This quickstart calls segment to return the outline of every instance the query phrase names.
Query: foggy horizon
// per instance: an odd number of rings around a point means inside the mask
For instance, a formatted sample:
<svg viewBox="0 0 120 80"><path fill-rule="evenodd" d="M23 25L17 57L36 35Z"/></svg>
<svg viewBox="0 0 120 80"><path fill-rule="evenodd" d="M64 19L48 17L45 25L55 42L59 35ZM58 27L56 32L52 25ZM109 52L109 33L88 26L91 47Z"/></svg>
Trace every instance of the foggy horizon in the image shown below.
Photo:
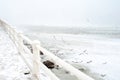
<svg viewBox="0 0 120 80"><path fill-rule="evenodd" d="M11 24L16 26L23 25L35 25L40 26L38 25L55 26L68 26L66 27L72 26L89 27L103 27L101 26L110 27L117 27L117 29L120 25L119 20L120 22L120 15L119 17L120 11L120 4L119 6L120 1L118 0L80 0L60 0L22 0L18 1L14 0L6 0L2 1L2 0L0 2L1 5L0 10L0 15L1 19L3 19L7 21Z"/></svg>

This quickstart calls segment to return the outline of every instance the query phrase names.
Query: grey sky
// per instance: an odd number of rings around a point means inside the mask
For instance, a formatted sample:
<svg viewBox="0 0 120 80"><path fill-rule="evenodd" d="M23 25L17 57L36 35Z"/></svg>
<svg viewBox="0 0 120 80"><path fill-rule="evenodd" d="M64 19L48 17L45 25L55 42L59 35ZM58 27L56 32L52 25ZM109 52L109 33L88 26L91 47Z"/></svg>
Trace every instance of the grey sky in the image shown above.
<svg viewBox="0 0 120 80"><path fill-rule="evenodd" d="M9 22L14 25L26 24L27 25L41 25L58 26L78 26L85 25L89 26L93 25L102 26L119 26L120 24L120 0L0 0L0 17L7 20Z"/></svg>

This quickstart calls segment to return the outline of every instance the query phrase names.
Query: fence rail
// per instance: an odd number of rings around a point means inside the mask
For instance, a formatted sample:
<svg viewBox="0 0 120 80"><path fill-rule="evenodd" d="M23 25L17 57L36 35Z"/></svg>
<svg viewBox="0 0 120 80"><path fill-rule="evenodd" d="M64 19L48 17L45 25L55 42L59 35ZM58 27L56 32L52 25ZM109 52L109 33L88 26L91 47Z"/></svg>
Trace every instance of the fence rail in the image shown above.
<svg viewBox="0 0 120 80"><path fill-rule="evenodd" d="M26 63L34 77L36 80L40 80L40 69L43 69L48 76L49 76L51 80L61 80L58 77L41 62L41 58L39 52L42 51L40 52L44 53L44 55L48 57L56 64L60 66L66 70L69 71L70 74L75 76L80 80L94 80L94 79L85 74L72 66L59 58L60 57L55 56L55 55L44 48L43 48L38 40L33 40L35 41L30 40L29 38L25 36L21 33L19 33L13 28L11 27L13 26L8 25L5 21L1 20L0 19L0 24L8 34L12 40L15 44L19 52L19 53L23 59L25 63ZM24 45L26 44L32 47L32 53L29 49L28 46Z"/></svg>

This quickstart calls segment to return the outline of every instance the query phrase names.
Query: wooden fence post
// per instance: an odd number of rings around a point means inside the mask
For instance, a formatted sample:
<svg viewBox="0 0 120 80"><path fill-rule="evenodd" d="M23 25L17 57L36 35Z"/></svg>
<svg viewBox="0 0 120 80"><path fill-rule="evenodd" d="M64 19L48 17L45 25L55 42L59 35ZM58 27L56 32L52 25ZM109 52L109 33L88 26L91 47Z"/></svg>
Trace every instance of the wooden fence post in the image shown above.
<svg viewBox="0 0 120 80"><path fill-rule="evenodd" d="M39 74L40 68L40 63L39 65L40 59L40 53L38 52L40 52L37 46L40 46L40 42L36 40L34 40L32 44L33 54L33 68L32 73L35 78L35 79L39 80L39 78L40 72Z"/></svg>

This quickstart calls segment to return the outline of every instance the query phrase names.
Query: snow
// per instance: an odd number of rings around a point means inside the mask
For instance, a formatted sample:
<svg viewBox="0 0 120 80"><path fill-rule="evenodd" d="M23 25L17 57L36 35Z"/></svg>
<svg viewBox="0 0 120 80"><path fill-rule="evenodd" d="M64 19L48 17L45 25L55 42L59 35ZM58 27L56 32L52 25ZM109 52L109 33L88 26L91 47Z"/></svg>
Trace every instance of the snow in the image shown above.
<svg viewBox="0 0 120 80"><path fill-rule="evenodd" d="M79 69L90 76L96 79L97 80L119 80L120 78L120 58L120 39L118 38L113 38L107 35L102 35L84 34L67 34L61 33L57 34L51 33L47 33L33 32L32 31L30 32L25 34L32 39L39 39L44 47L45 47L65 61L71 64L75 67ZM60 72L55 71L57 72L53 71L58 75L62 75L58 73ZM71 80L64 77L65 80Z"/></svg>
<svg viewBox="0 0 120 80"><path fill-rule="evenodd" d="M28 80L27 77L29 78L29 77L24 75L24 72L29 70L28 69L27 67L20 58L16 48L15 46L6 33L0 28L0 46L1 44L0 49L0 80L20 80L25 79L23 80Z"/></svg>
<svg viewBox="0 0 120 80"><path fill-rule="evenodd" d="M52 52L63 60L69 63L80 70L92 77L96 80L119 80L120 78L120 54L120 40L119 35L113 35L95 34L71 34L60 32L62 33L54 33L54 31L51 33L44 32L34 31L28 29L27 27L25 32L25 28L23 29L21 29L24 33L27 36L33 40L37 39L41 41L42 46L46 48ZM22 74L25 72L29 72L29 70L20 58L18 58L18 54L16 51L16 49L13 44L9 39L4 32L2 32L0 33L4 35L3 36L1 35L0 40L1 48L0 53L6 52L7 55L1 54L0 55L0 79L4 80L2 78L7 78L5 79L6 80L10 80L10 79L6 79L11 77L11 80L31 80L31 75L26 75ZM52 71L63 80L74 80L73 78L66 75L65 71L61 69L59 70L55 70L53 69ZM40 74L42 74L44 78L40 78L43 79L48 80L48 77L45 76L44 72ZM17 66L17 70L15 70L16 64ZM13 73L8 75L9 71L11 73ZM19 28L18 30L20 31L20 29ZM6 46L3 45L7 44L6 45ZM5 62L8 61L7 63ZM9 69L7 68L10 67ZM11 47L12 45L12 49ZM17 60L17 64L16 62Z"/></svg>
<svg viewBox="0 0 120 80"><path fill-rule="evenodd" d="M29 68L28 68L20 56L14 44L9 37L8 34L5 33L1 27L0 28L0 80L32 80L32 78L33 78L31 74L26 75L23 73L27 73L30 72ZM50 80L48 76L46 76L44 72L41 70L40 75L41 80Z"/></svg>

